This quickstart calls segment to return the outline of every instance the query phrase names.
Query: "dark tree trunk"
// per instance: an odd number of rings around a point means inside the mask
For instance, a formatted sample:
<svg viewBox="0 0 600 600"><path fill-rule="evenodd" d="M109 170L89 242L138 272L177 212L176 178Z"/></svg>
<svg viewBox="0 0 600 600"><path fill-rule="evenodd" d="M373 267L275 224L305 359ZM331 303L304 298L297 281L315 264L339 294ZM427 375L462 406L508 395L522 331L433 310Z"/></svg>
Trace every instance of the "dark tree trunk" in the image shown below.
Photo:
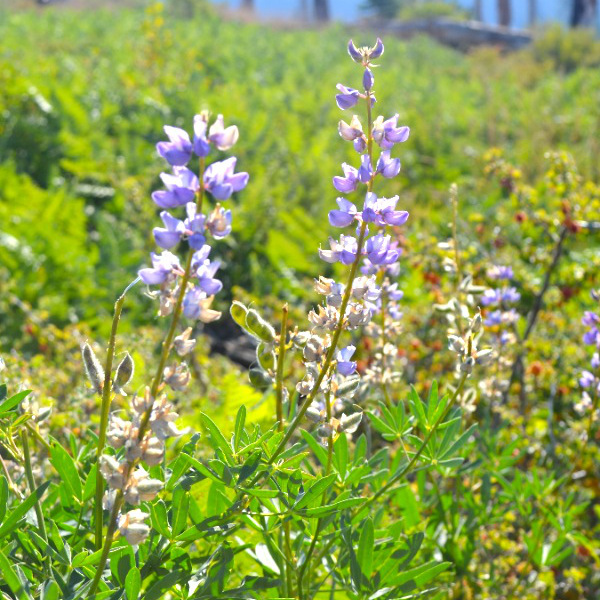
<svg viewBox="0 0 600 600"><path fill-rule="evenodd" d="M507 27L511 25L511 19L510 0L498 0L498 7L499 25Z"/></svg>
<svg viewBox="0 0 600 600"><path fill-rule="evenodd" d="M529 14L528 18L529 22L529 26L531 26L535 25L537 12L536 0L529 0Z"/></svg>
<svg viewBox="0 0 600 600"><path fill-rule="evenodd" d="M314 0L314 11L316 20L321 22L325 22L329 20L329 9L328 0Z"/></svg>
<svg viewBox="0 0 600 600"><path fill-rule="evenodd" d="M241 8L245 11L252 12L254 11L254 0L242 0Z"/></svg>
<svg viewBox="0 0 600 600"><path fill-rule="evenodd" d="M475 3L474 13L474 18L479 21L483 20L482 19L482 11L481 0L476 0Z"/></svg>

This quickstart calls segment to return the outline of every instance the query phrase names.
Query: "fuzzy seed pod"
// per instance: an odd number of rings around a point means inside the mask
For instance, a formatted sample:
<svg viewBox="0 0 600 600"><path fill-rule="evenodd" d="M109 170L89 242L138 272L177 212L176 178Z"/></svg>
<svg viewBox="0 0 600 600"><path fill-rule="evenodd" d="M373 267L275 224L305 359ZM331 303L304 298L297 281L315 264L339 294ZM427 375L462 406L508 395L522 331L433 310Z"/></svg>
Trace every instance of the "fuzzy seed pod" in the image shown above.
<svg viewBox="0 0 600 600"><path fill-rule="evenodd" d="M230 308L230 313L233 319L238 325L244 329L246 329L246 317L248 310L243 304L239 302L234 300Z"/></svg>
<svg viewBox="0 0 600 600"><path fill-rule="evenodd" d="M270 343L274 342L276 334L274 328L260 316L256 310L251 309L247 311L246 318L246 328L254 335L263 342Z"/></svg>
<svg viewBox="0 0 600 600"><path fill-rule="evenodd" d="M266 371L274 371L276 368L276 358L274 353L269 346L264 344L265 343L260 343L257 347L256 352L257 360L260 366Z"/></svg>
<svg viewBox="0 0 600 600"><path fill-rule="evenodd" d="M101 396L103 388L105 375L102 367L91 347L87 342L82 349L82 356L85 369L88 378L91 383L94 391Z"/></svg>
<svg viewBox="0 0 600 600"><path fill-rule="evenodd" d="M352 377L354 378L349 378L339 385L335 391L335 397L344 397L351 398L359 387L361 381L360 377Z"/></svg>
<svg viewBox="0 0 600 600"><path fill-rule="evenodd" d="M249 371L249 379L252 384L257 388L262 390L266 389L272 384L273 380L266 372L259 368L251 368Z"/></svg>
<svg viewBox="0 0 600 600"><path fill-rule="evenodd" d="M341 430L347 433L354 433L357 429L362 420L363 412L357 412L350 415L342 415L340 422L340 426Z"/></svg>
<svg viewBox="0 0 600 600"><path fill-rule="evenodd" d="M127 395L123 388L130 381L133 376L134 370L134 363L132 358L127 351L125 356L119 364L116 371L113 383L113 390L117 393L123 396Z"/></svg>

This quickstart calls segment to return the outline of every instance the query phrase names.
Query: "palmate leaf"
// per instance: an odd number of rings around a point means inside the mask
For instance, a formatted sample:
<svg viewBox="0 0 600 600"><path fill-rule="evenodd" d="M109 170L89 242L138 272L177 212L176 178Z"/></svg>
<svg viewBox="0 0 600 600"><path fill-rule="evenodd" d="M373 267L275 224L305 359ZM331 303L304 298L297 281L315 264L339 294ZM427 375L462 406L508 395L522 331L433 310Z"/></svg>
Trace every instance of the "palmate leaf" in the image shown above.
<svg viewBox="0 0 600 600"><path fill-rule="evenodd" d="M17 600L31 600L32 598L28 590L25 576L19 573L16 568L12 565L10 560L0 551L0 572L4 580Z"/></svg>
<svg viewBox="0 0 600 600"><path fill-rule="evenodd" d="M11 411L20 404L20 402L26 398L31 392L31 390L24 390L20 392L5 400L0 403L0 416L1 416Z"/></svg>
<svg viewBox="0 0 600 600"><path fill-rule="evenodd" d="M68 453L57 441L53 440L50 461L60 476L61 480L61 485L67 492L66 497L70 502L74 498L81 502L83 498L83 490L77 467L74 460Z"/></svg>
<svg viewBox="0 0 600 600"><path fill-rule="evenodd" d="M357 553L357 559L362 573L366 581L369 581L371 576L373 564L374 542L374 527L371 519L367 518L363 524L361 529Z"/></svg>

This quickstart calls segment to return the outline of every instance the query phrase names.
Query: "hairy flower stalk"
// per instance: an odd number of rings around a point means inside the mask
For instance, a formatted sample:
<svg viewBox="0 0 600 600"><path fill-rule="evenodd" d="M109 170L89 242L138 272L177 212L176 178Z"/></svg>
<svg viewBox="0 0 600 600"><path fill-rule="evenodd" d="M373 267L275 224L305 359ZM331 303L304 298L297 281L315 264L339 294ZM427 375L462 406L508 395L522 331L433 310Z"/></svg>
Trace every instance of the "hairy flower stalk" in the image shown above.
<svg viewBox="0 0 600 600"><path fill-rule="evenodd" d="M133 546L143 542L150 530L144 520L149 516L138 508L122 514L124 504L134 505L153 499L163 486L162 481L151 479L140 463L151 465L161 464L164 454L164 439L181 434L174 425L177 415L161 390L167 385L175 389L183 389L190 380L185 363L166 368L173 344L181 357L194 348L195 341L189 339L189 328L176 338L180 317L211 323L221 315L211 307L214 297L223 287L215 275L221 263L208 259L211 248L206 242L209 235L216 239L224 238L231 230L231 211L223 209L218 202L209 216L202 213L206 193L218 201L226 200L247 185L248 173L235 173L235 157L205 165L212 146L222 151L233 147L239 136L236 126L225 127L221 114L208 128L209 115L203 112L195 117L193 141L183 129L166 126L165 131L170 141L157 144L157 151L173 168L172 174L164 173L160 176L167 189L154 192L152 198L156 205L165 209L185 207L187 217L182 221L164 209L160 215L165 227L156 227L153 231L155 242L163 250L161 254L152 253L152 267L139 270L139 278L149 286L161 286L151 296L160 298L159 316L171 315L171 322L163 344L155 376L142 397L134 397L132 401L132 418L129 422L113 417L108 434L109 444L118 451L117 456L103 455L100 461L100 470L109 485L104 505L111 511L98 570L90 588L90 594L97 589L117 529ZM169 251L183 240L189 245L183 268L177 256ZM199 169L198 177L186 166L194 154L198 157ZM125 364L122 370L127 371L132 365Z"/></svg>

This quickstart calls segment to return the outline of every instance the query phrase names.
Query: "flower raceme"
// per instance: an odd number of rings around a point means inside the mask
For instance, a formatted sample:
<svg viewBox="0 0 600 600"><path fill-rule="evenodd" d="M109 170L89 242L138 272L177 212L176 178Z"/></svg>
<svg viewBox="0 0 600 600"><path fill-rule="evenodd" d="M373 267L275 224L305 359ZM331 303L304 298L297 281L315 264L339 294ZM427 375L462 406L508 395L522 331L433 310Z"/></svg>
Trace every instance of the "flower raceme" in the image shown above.
<svg viewBox="0 0 600 600"><path fill-rule="evenodd" d="M219 261L211 261L207 258L212 248L207 243L208 238L221 239L231 233L232 223L231 211L222 207L219 202L208 215L203 214L202 207L205 191L218 201L228 200L233 193L241 191L247 184L249 176L244 172L234 172L237 160L234 156L205 166L205 161L213 146L220 151L229 150L239 138L237 126L225 127L223 116L219 115L209 128L207 112L195 116L193 139L183 129L167 126L164 129L169 141L157 143L157 151L172 167L172 173L162 173L161 177L166 189L153 192L152 198L156 205L164 209L160 214L164 227L154 227L153 234L156 245L165 250L160 254L151 253L152 267L139 270L139 277L148 285L160 285L161 315L169 314L174 306L180 279L187 281L183 305L183 314L188 318L207 322L219 317L219 313L210 309L213 298L222 288L222 284L214 276L220 265ZM183 267L178 257L170 251L183 241L187 242L192 254L187 267ZM200 173L196 174L187 166L194 154L199 159ZM169 211L185 206L186 218L180 218Z"/></svg>

